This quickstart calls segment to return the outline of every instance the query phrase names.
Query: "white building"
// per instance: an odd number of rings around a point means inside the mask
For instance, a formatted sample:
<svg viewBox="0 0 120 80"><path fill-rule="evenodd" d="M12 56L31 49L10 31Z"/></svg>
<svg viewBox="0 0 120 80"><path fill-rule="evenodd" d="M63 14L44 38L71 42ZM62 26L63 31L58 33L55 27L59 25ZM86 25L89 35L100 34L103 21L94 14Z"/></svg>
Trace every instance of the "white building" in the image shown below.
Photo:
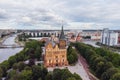
<svg viewBox="0 0 120 80"><path fill-rule="evenodd" d="M101 43L107 45L111 46L115 46L118 45L118 32L109 31L109 29L107 28L105 28L102 33L101 38Z"/></svg>

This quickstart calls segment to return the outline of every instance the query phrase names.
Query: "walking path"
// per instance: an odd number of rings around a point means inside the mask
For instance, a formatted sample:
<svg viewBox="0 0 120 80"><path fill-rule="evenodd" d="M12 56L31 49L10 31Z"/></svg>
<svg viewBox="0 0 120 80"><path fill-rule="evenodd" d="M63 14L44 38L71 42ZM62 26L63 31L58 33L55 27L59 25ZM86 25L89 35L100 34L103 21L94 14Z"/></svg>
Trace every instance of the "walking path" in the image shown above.
<svg viewBox="0 0 120 80"><path fill-rule="evenodd" d="M89 71L89 67L85 59L80 55L78 55L78 62L75 66L71 66L57 67L52 67L48 68L48 71L53 71L53 69L58 68L62 69L67 68L68 68L71 73L77 73L79 75L81 75L79 76L83 79L81 80L100 80L98 79Z"/></svg>
<svg viewBox="0 0 120 80"><path fill-rule="evenodd" d="M79 60L84 68L86 72L90 79L91 80L100 80L98 79L89 71L89 67L85 59L80 55L78 56Z"/></svg>
<svg viewBox="0 0 120 80"><path fill-rule="evenodd" d="M80 59L79 57L78 63L74 66L70 66L58 67L54 67L48 68L48 71L53 71L54 68L60 68L61 69L68 68L71 73L77 73L79 75L81 75L79 76L83 79L81 80L91 80L89 77L89 76L83 65L83 64L80 60Z"/></svg>

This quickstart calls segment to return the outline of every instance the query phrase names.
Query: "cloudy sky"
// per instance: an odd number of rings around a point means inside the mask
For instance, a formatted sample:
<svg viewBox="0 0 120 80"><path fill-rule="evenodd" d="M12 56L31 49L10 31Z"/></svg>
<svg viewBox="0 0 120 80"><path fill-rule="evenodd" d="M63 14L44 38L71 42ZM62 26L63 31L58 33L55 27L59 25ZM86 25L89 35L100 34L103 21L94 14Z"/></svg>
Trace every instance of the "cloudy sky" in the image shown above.
<svg viewBox="0 0 120 80"><path fill-rule="evenodd" d="M105 28L116 29L120 29L120 0L80 0L0 0L0 29L60 29L63 22L65 30L66 29L100 29Z"/></svg>

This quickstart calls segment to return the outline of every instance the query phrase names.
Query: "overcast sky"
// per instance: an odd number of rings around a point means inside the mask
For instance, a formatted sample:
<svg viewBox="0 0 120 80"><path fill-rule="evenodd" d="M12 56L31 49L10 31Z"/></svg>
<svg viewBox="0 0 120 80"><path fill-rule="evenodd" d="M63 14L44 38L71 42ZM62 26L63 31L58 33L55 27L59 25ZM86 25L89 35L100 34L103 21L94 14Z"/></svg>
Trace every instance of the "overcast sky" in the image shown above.
<svg viewBox="0 0 120 80"><path fill-rule="evenodd" d="M116 29L120 29L120 0L0 0L0 29L40 29L61 29L62 21L64 25L65 30L66 29L101 29L105 28Z"/></svg>

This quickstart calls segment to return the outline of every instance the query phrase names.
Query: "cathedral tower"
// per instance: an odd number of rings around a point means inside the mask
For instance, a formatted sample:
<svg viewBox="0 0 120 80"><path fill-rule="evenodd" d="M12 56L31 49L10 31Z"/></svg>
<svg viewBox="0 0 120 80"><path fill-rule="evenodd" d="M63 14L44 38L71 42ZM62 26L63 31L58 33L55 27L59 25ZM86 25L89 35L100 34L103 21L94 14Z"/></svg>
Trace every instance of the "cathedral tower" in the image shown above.
<svg viewBox="0 0 120 80"><path fill-rule="evenodd" d="M63 25L62 27L61 34L59 38L59 47L61 48L65 48L66 46L66 39L64 34Z"/></svg>

